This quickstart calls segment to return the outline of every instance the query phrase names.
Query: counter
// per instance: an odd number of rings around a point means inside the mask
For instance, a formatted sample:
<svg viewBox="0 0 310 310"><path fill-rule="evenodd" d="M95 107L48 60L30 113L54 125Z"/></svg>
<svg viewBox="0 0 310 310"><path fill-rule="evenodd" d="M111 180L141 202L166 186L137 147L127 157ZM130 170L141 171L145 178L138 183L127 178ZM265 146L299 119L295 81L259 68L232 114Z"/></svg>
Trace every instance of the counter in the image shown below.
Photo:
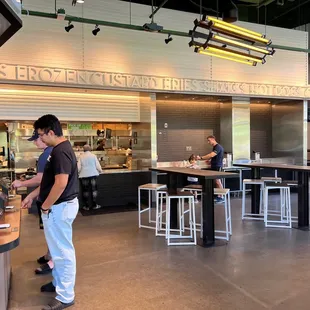
<svg viewBox="0 0 310 310"><path fill-rule="evenodd" d="M137 205L137 201L138 197L137 193L138 187L143 184L151 182L151 173L148 168L143 168L141 169L109 169L105 170L99 175L98 180L98 194L97 203L103 207L118 207L132 205Z"/></svg>
<svg viewBox="0 0 310 310"><path fill-rule="evenodd" d="M101 174L110 174L127 173L134 173L145 172L149 171L149 168L143 168L141 169L103 169Z"/></svg>
<svg viewBox="0 0 310 310"><path fill-rule="evenodd" d="M8 303L10 284L11 274L10 255L10 251L17 247L19 245L20 235L20 228L21 214L20 210L21 202L21 197L17 195L14 199L10 200L8 204L13 206L16 208L11 212L5 212L5 220L0 220L0 223L11 223L10 229L0 230L0 309L7 309Z"/></svg>

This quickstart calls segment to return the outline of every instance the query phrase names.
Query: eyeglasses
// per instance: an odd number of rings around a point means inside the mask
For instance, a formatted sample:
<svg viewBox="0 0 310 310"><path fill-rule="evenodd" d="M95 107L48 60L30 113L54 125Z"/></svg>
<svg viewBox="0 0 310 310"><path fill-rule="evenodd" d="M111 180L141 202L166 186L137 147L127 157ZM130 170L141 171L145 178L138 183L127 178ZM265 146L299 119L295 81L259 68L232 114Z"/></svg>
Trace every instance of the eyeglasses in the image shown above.
<svg viewBox="0 0 310 310"><path fill-rule="evenodd" d="M47 130L42 133L38 133L39 136L42 137L45 135L47 135L50 130Z"/></svg>

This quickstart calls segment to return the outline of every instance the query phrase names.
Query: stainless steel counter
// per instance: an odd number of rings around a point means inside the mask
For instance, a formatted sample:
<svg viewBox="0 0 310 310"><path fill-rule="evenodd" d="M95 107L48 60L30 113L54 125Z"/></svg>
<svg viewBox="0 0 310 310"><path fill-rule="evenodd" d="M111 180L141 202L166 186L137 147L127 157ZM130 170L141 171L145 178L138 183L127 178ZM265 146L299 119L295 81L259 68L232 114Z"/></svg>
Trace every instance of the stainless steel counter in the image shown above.
<svg viewBox="0 0 310 310"><path fill-rule="evenodd" d="M143 168L141 169L104 169L101 174L114 174L129 173L146 172L150 171L149 170L149 168Z"/></svg>

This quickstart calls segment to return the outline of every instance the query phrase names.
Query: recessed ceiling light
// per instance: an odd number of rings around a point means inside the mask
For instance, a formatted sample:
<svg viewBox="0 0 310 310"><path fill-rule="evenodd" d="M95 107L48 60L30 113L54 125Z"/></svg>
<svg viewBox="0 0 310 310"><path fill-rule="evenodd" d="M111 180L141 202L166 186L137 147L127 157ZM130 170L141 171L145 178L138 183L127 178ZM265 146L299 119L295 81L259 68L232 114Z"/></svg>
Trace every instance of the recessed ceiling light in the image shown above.
<svg viewBox="0 0 310 310"><path fill-rule="evenodd" d="M77 0L77 3L84 4L84 0Z"/></svg>

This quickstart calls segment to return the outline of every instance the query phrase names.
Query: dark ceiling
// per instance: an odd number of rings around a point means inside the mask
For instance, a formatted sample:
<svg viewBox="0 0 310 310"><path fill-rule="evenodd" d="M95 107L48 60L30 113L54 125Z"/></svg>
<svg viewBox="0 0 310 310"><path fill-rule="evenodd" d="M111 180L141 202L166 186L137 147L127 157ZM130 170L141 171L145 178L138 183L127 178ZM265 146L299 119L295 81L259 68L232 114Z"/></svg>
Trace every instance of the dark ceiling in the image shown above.
<svg viewBox="0 0 310 310"><path fill-rule="evenodd" d="M286 28L293 28L310 23L310 0L243 0L232 0L237 5L239 12L239 20L251 22L264 24ZM229 9L232 5L231 0L168 0L164 7L165 8L200 14L200 1L202 4L202 14L206 13L211 15L216 16L218 11L218 16L221 16L223 11ZM150 5L150 14L152 0L121 0L124 1ZM155 8L165 1L163 0L153 0L154 8Z"/></svg>

